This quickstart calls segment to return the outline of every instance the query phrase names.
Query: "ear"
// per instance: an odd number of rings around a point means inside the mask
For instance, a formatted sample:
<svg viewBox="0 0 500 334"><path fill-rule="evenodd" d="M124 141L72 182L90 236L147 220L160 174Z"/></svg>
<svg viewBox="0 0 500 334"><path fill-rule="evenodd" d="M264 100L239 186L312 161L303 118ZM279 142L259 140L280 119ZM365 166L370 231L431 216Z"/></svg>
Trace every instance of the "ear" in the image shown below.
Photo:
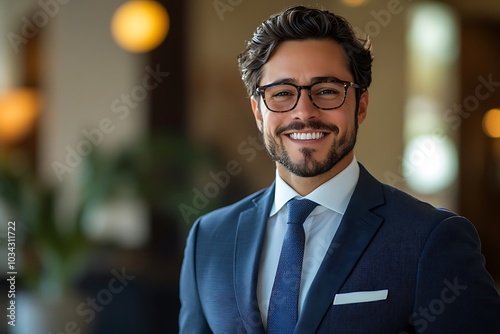
<svg viewBox="0 0 500 334"><path fill-rule="evenodd" d="M253 113L255 118L256 124L260 132L261 132L264 130L261 128L262 124L262 114L260 110L259 103L259 97L252 96L250 100Z"/></svg>
<svg viewBox="0 0 500 334"><path fill-rule="evenodd" d="M359 107L357 116L358 118L358 125L362 124L365 119L367 115L368 106L369 100L369 91L367 90L361 94L359 102Z"/></svg>

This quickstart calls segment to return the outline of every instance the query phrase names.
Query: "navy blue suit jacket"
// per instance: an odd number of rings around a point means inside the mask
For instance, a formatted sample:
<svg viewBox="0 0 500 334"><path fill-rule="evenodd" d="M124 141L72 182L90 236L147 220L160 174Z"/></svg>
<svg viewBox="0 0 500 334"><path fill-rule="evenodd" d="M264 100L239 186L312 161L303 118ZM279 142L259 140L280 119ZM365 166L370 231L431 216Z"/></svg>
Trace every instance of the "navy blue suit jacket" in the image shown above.
<svg viewBox="0 0 500 334"><path fill-rule="evenodd" d="M301 311L295 333L379 333L383 334L430 333L500 333L500 299L491 277L485 269L477 232L469 221L449 211L435 208L376 180L360 164L360 178L339 228L311 286ZM257 303L256 290L261 251L268 217L274 197L274 185L234 204L207 214L196 221L189 234L181 273L180 296L182 305L179 319L181 333L265 333ZM387 299L375 301L333 305L334 297L345 292L388 290Z"/></svg>

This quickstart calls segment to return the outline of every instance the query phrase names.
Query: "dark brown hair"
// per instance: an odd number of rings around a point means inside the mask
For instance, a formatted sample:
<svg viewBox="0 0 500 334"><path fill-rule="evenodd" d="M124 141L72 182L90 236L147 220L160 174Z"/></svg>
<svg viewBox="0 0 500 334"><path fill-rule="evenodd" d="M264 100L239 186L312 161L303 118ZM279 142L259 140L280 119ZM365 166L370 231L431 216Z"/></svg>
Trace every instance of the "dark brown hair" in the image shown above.
<svg viewBox="0 0 500 334"><path fill-rule="evenodd" d="M356 83L366 90L371 83L371 67L373 58L369 39L358 39L351 25L342 17L325 10L309 8L302 6L295 6L273 16L262 23L254 33L252 39L247 42L245 50L238 56L238 62L241 75L249 96L253 96L262 76L262 67L268 60L279 43L292 40L321 39L330 39L338 42L343 49L347 59L348 65Z"/></svg>

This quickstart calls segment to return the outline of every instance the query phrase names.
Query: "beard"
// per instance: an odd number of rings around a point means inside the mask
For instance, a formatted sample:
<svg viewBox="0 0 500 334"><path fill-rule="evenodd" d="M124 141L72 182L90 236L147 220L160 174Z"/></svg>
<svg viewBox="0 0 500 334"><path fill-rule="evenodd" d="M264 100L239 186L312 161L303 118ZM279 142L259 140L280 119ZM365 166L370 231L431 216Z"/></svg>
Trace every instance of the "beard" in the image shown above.
<svg viewBox="0 0 500 334"><path fill-rule="evenodd" d="M272 160L279 163L292 173L301 177L313 177L324 173L330 170L340 161L353 150L356 142L358 125L356 117L354 130L349 131L342 136L338 138L339 130L335 124L326 124L322 122L314 120L305 123L301 122L295 122L277 129L274 136L269 133L264 134L264 141L268 154ZM321 161L314 159L313 155L316 150L312 148L302 147L299 152L302 153L302 159L294 163L284 145L280 134L285 131L294 130L301 130L305 128L316 130L325 130L335 137L325 159ZM262 124L262 129L266 128ZM275 139L278 138L279 142Z"/></svg>

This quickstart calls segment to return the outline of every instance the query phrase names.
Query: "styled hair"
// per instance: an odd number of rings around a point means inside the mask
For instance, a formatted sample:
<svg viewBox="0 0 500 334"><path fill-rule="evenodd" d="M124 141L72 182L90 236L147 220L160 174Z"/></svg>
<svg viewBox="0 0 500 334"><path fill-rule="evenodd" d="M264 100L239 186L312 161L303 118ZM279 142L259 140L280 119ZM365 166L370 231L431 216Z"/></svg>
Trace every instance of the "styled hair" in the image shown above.
<svg viewBox="0 0 500 334"><path fill-rule="evenodd" d="M296 6L272 16L261 24L255 31L251 40L246 43L246 48L238 57L238 63L242 79L246 87L249 96L255 95L257 87L262 77L262 67L268 60L280 42L313 39L317 40L328 39L335 41L341 46L346 56L349 69L356 83L361 86L363 91L367 89L371 83L371 67L373 59L369 38L363 39L358 38L349 22L342 17L325 10L310 8L302 6Z"/></svg>

